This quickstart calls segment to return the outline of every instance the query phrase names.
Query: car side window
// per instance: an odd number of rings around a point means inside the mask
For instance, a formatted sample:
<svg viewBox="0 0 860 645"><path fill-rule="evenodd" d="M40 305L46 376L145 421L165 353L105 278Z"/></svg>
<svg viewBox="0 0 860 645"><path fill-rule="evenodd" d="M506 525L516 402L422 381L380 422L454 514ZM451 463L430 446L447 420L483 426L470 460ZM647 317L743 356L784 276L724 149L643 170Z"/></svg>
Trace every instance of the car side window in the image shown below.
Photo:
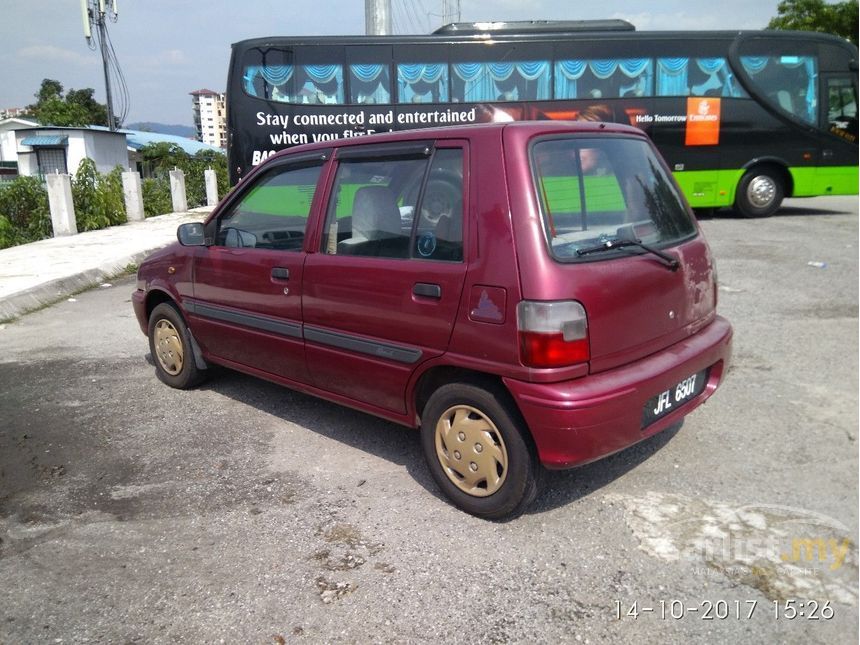
<svg viewBox="0 0 860 645"><path fill-rule="evenodd" d="M431 163L428 177L421 201L413 245L413 257L421 259L463 261L463 150L458 148L437 149Z"/></svg>
<svg viewBox="0 0 860 645"><path fill-rule="evenodd" d="M338 168L323 237L323 251L328 254L399 258L409 258L414 201L419 192L428 162L426 157L416 158L405 158L346 160L341 162Z"/></svg>
<svg viewBox="0 0 860 645"><path fill-rule="evenodd" d="M322 164L305 166L276 167L254 180L254 185L244 192L237 203L223 216L219 218L216 245L239 248L256 248L297 251L302 249L308 219Z"/></svg>
<svg viewBox="0 0 860 645"><path fill-rule="evenodd" d="M330 255L345 255L462 261L463 199L463 152L459 149L437 149L430 161L426 157L342 161L338 168L323 237L322 251Z"/></svg>

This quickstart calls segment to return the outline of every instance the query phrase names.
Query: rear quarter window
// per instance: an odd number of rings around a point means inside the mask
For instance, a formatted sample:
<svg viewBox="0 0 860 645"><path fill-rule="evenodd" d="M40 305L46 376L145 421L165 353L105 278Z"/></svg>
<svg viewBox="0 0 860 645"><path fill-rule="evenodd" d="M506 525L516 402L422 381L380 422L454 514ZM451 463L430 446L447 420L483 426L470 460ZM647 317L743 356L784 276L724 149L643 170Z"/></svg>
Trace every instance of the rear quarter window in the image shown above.
<svg viewBox="0 0 860 645"><path fill-rule="evenodd" d="M541 209L548 245L553 257L561 261L585 261L599 259L593 255L581 255L577 252L611 240L633 239L656 247L670 246L696 235L697 229L679 192L649 145L643 140L609 136L587 137L574 136L538 140L531 146L531 159L535 189ZM599 255L601 259L632 251L627 249Z"/></svg>

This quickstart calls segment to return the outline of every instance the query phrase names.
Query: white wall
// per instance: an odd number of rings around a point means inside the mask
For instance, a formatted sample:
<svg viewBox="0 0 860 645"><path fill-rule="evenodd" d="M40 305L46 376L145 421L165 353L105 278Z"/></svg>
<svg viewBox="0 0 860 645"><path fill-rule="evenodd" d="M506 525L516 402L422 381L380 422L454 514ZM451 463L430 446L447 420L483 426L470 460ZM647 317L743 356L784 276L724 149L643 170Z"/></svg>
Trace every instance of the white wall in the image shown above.
<svg viewBox="0 0 860 645"><path fill-rule="evenodd" d="M66 159L68 172L74 175L83 159L88 158L92 159L100 173L108 173L119 165L125 170L130 170L126 135L107 131L67 128L63 129L51 128L41 128L34 130L19 130L15 132L19 171L20 175L38 175L38 163L34 148L20 143L29 136L52 135L67 136Z"/></svg>
<svg viewBox="0 0 860 645"><path fill-rule="evenodd" d="M17 161L17 151L16 140L14 131L0 131L0 161Z"/></svg>
<svg viewBox="0 0 860 645"><path fill-rule="evenodd" d="M84 151L82 156L72 159L72 147L73 137L69 137L69 171L73 174L84 157L88 157L94 161L99 172L104 173L111 172L118 164L125 170L129 170L128 152L125 134L121 134L99 131L82 131L81 139L84 145Z"/></svg>
<svg viewBox="0 0 860 645"><path fill-rule="evenodd" d="M36 126L36 122L15 118L0 121L0 161L12 162L17 161L18 149L15 129Z"/></svg>

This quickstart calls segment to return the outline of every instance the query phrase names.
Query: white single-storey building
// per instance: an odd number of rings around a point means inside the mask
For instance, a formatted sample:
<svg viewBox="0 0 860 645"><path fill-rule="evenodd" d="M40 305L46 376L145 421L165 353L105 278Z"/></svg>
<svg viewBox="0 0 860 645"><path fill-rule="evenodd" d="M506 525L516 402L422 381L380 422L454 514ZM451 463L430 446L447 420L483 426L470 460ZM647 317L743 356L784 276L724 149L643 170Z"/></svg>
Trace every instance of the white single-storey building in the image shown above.
<svg viewBox="0 0 860 645"><path fill-rule="evenodd" d="M126 137L125 133L120 131L112 132L106 129L42 126L16 130L15 134L17 145L18 171L20 175L41 176L57 172L75 174L82 160L88 158L93 160L99 173L108 173L119 165L125 170L129 170L129 162Z"/></svg>
<svg viewBox="0 0 860 645"><path fill-rule="evenodd" d="M92 159L100 173L108 173L118 166L126 170L137 168L141 161L140 150L150 143L166 143L175 144L192 156L201 150L224 151L197 141L173 135L129 130L111 131L102 126L74 127L42 126L32 121L19 118L11 118L0 121L0 173L7 175L42 176L56 172L75 174L82 160L86 158Z"/></svg>

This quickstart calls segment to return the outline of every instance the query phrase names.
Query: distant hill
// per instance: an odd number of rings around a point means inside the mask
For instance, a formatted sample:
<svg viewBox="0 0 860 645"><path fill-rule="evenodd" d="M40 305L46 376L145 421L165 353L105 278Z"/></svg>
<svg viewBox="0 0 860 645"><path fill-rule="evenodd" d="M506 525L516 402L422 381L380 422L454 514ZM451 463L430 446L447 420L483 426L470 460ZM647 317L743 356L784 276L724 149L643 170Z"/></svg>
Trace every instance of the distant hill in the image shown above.
<svg viewBox="0 0 860 645"><path fill-rule="evenodd" d="M157 122L137 122L139 123L127 124L124 127L131 130L136 130L178 136L188 138L195 138L196 134L195 128L191 126L162 124Z"/></svg>

